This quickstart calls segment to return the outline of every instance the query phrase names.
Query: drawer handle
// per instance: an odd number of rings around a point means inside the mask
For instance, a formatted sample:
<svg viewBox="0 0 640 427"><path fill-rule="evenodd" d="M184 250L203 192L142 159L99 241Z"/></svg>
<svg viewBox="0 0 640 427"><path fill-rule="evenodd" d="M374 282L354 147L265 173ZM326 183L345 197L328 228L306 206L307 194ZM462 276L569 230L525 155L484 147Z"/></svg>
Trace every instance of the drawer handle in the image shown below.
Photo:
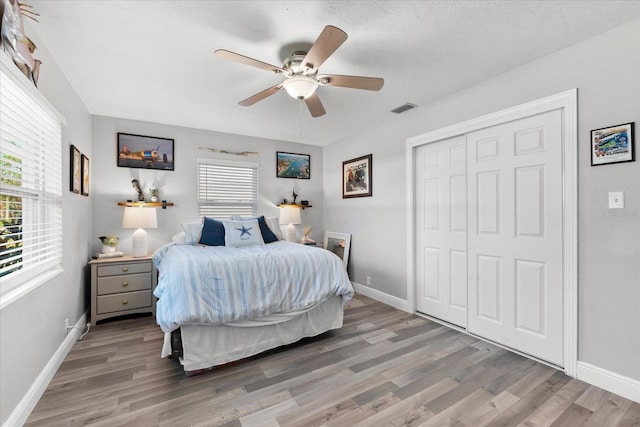
<svg viewBox="0 0 640 427"><path fill-rule="evenodd" d="M128 267L123 267L122 270L123 272L127 272L128 271Z"/></svg>
<svg viewBox="0 0 640 427"><path fill-rule="evenodd" d="M123 288L124 287L128 286L128 281L127 283L126 281L122 283Z"/></svg>
<svg viewBox="0 0 640 427"><path fill-rule="evenodd" d="M128 303L128 299L127 301L126 299L122 301L123 306L124 305L127 305Z"/></svg>

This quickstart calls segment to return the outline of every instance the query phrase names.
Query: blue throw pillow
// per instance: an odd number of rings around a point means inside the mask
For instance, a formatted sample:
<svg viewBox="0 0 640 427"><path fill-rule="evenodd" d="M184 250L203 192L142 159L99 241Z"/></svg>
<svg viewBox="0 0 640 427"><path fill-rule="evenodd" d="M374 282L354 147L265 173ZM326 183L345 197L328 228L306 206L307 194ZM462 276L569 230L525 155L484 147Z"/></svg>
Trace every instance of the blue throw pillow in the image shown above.
<svg viewBox="0 0 640 427"><path fill-rule="evenodd" d="M201 237L199 243L202 244L212 246L225 246L225 231L224 224L221 222L212 218L205 217Z"/></svg>
<svg viewBox="0 0 640 427"><path fill-rule="evenodd" d="M279 240L275 234L274 234L267 224L264 216L257 217L258 221L259 227L265 244L274 242Z"/></svg>

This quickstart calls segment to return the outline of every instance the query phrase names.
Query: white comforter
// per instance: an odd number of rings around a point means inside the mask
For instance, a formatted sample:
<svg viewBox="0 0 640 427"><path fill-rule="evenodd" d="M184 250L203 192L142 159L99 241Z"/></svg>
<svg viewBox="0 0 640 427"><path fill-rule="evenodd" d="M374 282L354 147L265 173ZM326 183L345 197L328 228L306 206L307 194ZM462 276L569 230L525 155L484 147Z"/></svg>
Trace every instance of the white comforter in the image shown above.
<svg viewBox="0 0 640 427"><path fill-rule="evenodd" d="M183 325L220 324L263 317L267 315L292 312L308 309L324 301L331 295L341 296L344 304L350 300L354 292L342 261L332 252L295 243L279 241L265 245L243 247L239 248L167 244L154 252L153 261L159 272L159 279L154 294L158 299L156 314L157 322L163 331L170 332Z"/></svg>

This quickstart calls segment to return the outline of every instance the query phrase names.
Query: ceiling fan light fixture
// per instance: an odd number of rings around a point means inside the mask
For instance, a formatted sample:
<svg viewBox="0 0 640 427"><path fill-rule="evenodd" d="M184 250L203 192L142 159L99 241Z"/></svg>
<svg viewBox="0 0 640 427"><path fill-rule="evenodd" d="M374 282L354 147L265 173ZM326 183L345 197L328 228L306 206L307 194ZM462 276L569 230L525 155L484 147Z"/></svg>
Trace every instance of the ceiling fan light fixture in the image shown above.
<svg viewBox="0 0 640 427"><path fill-rule="evenodd" d="M300 100L309 98L315 91L318 86L318 82L314 79L306 76L299 75L297 76L293 76L286 80L282 83L285 90L292 98Z"/></svg>

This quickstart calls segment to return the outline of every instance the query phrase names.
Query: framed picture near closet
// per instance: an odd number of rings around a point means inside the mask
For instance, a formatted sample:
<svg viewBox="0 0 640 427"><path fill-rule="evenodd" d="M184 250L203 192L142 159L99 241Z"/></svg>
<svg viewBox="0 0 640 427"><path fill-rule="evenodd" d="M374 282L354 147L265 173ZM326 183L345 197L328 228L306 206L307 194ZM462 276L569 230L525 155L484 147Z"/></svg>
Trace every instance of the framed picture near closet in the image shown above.
<svg viewBox="0 0 640 427"><path fill-rule="evenodd" d="M634 122L597 129L591 131L591 165L593 166L616 163L634 161Z"/></svg>
<svg viewBox="0 0 640 427"><path fill-rule="evenodd" d="M372 196L372 154L363 156L343 162L342 198L368 197Z"/></svg>

